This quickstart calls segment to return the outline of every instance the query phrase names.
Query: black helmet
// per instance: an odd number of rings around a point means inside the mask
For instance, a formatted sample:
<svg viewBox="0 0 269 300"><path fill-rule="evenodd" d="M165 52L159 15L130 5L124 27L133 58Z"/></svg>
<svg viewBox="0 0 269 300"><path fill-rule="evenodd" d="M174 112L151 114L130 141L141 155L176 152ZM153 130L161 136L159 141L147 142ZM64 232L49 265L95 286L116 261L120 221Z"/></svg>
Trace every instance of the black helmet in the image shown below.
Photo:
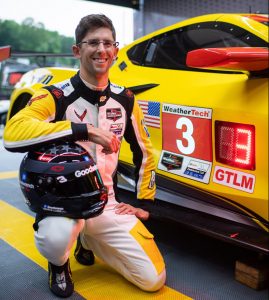
<svg viewBox="0 0 269 300"><path fill-rule="evenodd" d="M23 159L20 166L20 172L19 177L21 189L26 199L26 203L32 211L45 216L63 216L78 219L87 219L99 215L103 210L107 201L107 190L104 185L96 165L93 159L85 149L75 143L62 143L60 144L53 144L36 151L29 152Z"/></svg>

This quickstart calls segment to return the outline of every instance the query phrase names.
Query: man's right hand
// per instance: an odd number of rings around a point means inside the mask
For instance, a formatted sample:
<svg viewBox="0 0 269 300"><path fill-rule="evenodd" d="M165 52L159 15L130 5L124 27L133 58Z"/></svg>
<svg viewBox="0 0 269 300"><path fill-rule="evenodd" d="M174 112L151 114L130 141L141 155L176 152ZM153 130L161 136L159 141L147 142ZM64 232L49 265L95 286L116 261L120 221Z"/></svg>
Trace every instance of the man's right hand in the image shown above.
<svg viewBox="0 0 269 300"><path fill-rule="evenodd" d="M109 131L104 130L100 128L95 127L89 124L87 124L87 126L89 141L91 141L102 146L103 146L103 152L107 154L110 154L114 152L118 152L120 146L120 142L115 134Z"/></svg>

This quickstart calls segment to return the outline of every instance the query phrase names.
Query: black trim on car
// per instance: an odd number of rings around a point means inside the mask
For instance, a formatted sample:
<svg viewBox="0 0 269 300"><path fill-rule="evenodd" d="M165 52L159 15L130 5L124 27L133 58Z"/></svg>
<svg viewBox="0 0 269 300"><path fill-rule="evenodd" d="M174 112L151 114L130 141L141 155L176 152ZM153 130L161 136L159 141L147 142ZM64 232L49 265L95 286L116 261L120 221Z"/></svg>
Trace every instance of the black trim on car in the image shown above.
<svg viewBox="0 0 269 300"><path fill-rule="evenodd" d="M159 84L152 83L150 84L146 84L134 86L128 87L128 89L129 89L135 94L137 94L145 91L152 88L159 86Z"/></svg>
<svg viewBox="0 0 269 300"><path fill-rule="evenodd" d="M268 228L268 222L254 214L245 208L241 207L245 212L249 211L250 215L244 214L239 205L234 203L228 199L223 198L213 194L205 192L177 181L172 180L159 175L156 176L157 189L155 202L160 215L164 219L178 223L183 224L200 232L228 242L237 244L242 246L265 254L269 254L269 237L267 232L259 226L257 220L263 224L265 228ZM118 188L134 192L134 183L132 174L133 170L133 166L120 162L118 169ZM133 200L126 200L131 202Z"/></svg>

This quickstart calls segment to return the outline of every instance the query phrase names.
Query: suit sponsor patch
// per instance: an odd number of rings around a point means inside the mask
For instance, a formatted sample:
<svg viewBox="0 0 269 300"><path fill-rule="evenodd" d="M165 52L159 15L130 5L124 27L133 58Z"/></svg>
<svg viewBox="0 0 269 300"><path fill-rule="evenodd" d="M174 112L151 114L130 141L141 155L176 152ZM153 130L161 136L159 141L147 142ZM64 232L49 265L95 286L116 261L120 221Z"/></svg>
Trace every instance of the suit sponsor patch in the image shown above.
<svg viewBox="0 0 269 300"><path fill-rule="evenodd" d="M110 131L114 133L116 135L121 135L122 133L123 127L123 123L118 123L114 124L111 124L110 129Z"/></svg>
<svg viewBox="0 0 269 300"><path fill-rule="evenodd" d="M110 83L110 88L112 92L116 94L120 94L124 89L124 87L116 85L117 84Z"/></svg>
<svg viewBox="0 0 269 300"><path fill-rule="evenodd" d="M114 122L122 117L122 113L121 108L110 108L106 110L106 118L109 120L113 120Z"/></svg>
<svg viewBox="0 0 269 300"><path fill-rule="evenodd" d="M141 120L141 125L142 125L145 132L148 138L149 136L150 138L150 135L147 127L144 119Z"/></svg>
<svg viewBox="0 0 269 300"><path fill-rule="evenodd" d="M104 95L100 97L99 101L102 102L106 101L107 97Z"/></svg>
<svg viewBox="0 0 269 300"><path fill-rule="evenodd" d="M153 189L155 185L155 181L156 175L155 171L151 171L151 176L148 188L151 189Z"/></svg>
<svg viewBox="0 0 269 300"><path fill-rule="evenodd" d="M126 88L125 93L129 98L133 98L134 96L133 92L131 90L127 89Z"/></svg>
<svg viewBox="0 0 269 300"><path fill-rule="evenodd" d="M66 80L62 82L54 84L54 86L62 91L64 96L66 97L70 95L73 91L74 93L74 88L71 83L69 78L68 80Z"/></svg>
<svg viewBox="0 0 269 300"><path fill-rule="evenodd" d="M61 98L63 94L63 91L59 89L54 89L50 92L58 99Z"/></svg>
<svg viewBox="0 0 269 300"><path fill-rule="evenodd" d="M82 114L79 114L75 109L74 112L78 119L82 122L84 119L87 113L87 109L85 109Z"/></svg>

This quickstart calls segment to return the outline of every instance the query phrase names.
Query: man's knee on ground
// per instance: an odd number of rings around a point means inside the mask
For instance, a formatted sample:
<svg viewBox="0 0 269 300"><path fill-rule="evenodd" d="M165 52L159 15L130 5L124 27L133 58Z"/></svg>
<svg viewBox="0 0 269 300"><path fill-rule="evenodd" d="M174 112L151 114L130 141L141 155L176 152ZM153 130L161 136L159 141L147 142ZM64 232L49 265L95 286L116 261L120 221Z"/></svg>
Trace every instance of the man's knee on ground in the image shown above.
<svg viewBox="0 0 269 300"><path fill-rule="evenodd" d="M166 279L166 271L164 270L158 275L159 274L154 274L147 272L145 272L143 276L139 282L137 280L136 284L138 287L145 291L151 292L155 292L162 288L164 286Z"/></svg>
<svg viewBox="0 0 269 300"><path fill-rule="evenodd" d="M59 219L49 219L43 220L36 235L36 243L38 248L42 255L44 255L49 261L53 258L60 257L64 256L70 242L70 238L72 234L73 229L72 225L65 222L61 223Z"/></svg>

